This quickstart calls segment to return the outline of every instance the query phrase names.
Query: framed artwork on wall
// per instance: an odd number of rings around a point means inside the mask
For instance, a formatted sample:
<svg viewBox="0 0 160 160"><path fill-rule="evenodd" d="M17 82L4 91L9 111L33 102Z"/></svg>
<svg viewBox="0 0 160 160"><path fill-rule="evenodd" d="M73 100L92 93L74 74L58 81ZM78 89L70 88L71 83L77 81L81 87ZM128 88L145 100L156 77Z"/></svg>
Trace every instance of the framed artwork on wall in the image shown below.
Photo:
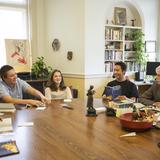
<svg viewBox="0 0 160 160"><path fill-rule="evenodd" d="M126 25L127 24L126 13L126 8L115 7L114 10L114 20L116 25Z"/></svg>
<svg viewBox="0 0 160 160"><path fill-rule="evenodd" d="M29 41L26 39L5 39L6 56L7 60L7 64L8 64L14 67L16 71L17 72L21 72L30 71L31 67L31 57L30 52Z"/></svg>
<svg viewBox="0 0 160 160"><path fill-rule="evenodd" d="M145 52L148 53L155 53L156 51L156 41L145 41Z"/></svg>

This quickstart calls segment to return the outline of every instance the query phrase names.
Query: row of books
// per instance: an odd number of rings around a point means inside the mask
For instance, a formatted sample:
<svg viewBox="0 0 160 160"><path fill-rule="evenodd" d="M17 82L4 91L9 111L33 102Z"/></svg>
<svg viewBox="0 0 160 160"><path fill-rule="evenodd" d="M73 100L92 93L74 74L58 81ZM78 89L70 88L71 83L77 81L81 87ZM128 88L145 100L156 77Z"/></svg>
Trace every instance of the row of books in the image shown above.
<svg viewBox="0 0 160 160"><path fill-rule="evenodd" d="M127 71L130 71L128 72L133 71L135 71L133 72L138 71L138 64L137 63L133 61L134 62L125 62L127 66ZM114 63L116 62L106 61L105 64L105 72L113 72L114 67Z"/></svg>
<svg viewBox="0 0 160 160"><path fill-rule="evenodd" d="M118 51L110 50L106 50L105 53L105 60L112 60L117 61L115 60L121 61L123 58L122 52Z"/></svg>
<svg viewBox="0 0 160 160"><path fill-rule="evenodd" d="M106 62L105 65L105 72L113 72L114 64L113 62Z"/></svg>
<svg viewBox="0 0 160 160"><path fill-rule="evenodd" d="M138 71L138 64L134 61L132 62L125 62L127 66L127 71Z"/></svg>
<svg viewBox="0 0 160 160"><path fill-rule="evenodd" d="M125 43L125 51L131 51L135 50L134 45L134 43Z"/></svg>
<svg viewBox="0 0 160 160"><path fill-rule="evenodd" d="M119 42L109 42L107 41L105 45L105 49L119 49L120 50L121 49L122 51L123 47L123 43Z"/></svg>
<svg viewBox="0 0 160 160"><path fill-rule="evenodd" d="M123 34L122 29L106 28L105 31L105 39L110 40L122 40L123 38Z"/></svg>
<svg viewBox="0 0 160 160"><path fill-rule="evenodd" d="M130 60L135 60L135 52L125 52L125 59Z"/></svg>

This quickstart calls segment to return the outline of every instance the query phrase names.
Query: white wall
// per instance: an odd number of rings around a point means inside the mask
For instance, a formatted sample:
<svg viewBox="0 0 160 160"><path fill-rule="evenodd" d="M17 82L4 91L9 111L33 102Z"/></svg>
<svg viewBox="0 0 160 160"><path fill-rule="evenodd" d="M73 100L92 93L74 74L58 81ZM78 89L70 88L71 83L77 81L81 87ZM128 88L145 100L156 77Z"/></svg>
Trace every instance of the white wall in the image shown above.
<svg viewBox="0 0 160 160"><path fill-rule="evenodd" d="M29 17L30 19L31 25L30 23L31 36L30 34L31 40L31 49L33 57L33 61L39 56L43 56L45 51L45 44L44 46L45 38L45 29L44 18L45 20L44 11L44 0L30 0L30 8L31 16Z"/></svg>
<svg viewBox="0 0 160 160"><path fill-rule="evenodd" d="M160 35L159 37L160 29L160 12L158 15L158 30L157 31L158 35L157 33L158 41L156 47L157 45L157 61L160 61ZM159 11L160 9L160 1L158 5Z"/></svg>
<svg viewBox="0 0 160 160"><path fill-rule="evenodd" d="M122 6L127 5L135 6L140 14L142 19L142 26L144 27L145 39L148 40L157 40L158 12L158 0L92 0L32 0L34 5L32 9L33 15L33 26L32 45L33 43L32 49L34 56L33 56L34 60L36 56L44 55L49 65L53 66L53 68L59 68L64 73L69 73L87 75L104 74L104 26L107 19L112 20L114 7ZM51 44L54 38L58 38L61 43L61 47L59 51L55 52L52 49ZM67 51L73 51L74 55L72 61L67 61ZM128 24L132 16L131 12L128 9Z"/></svg>
<svg viewBox="0 0 160 160"><path fill-rule="evenodd" d="M66 73L70 73L83 74L84 72L84 1L82 0L45 0L45 29L46 41L45 45L46 45L45 55L47 58L48 64L52 66L61 70ZM53 39L57 38L60 40L61 46L59 51L53 51L51 44L53 40ZM73 58L70 62L67 58L67 52L72 50L73 54Z"/></svg>

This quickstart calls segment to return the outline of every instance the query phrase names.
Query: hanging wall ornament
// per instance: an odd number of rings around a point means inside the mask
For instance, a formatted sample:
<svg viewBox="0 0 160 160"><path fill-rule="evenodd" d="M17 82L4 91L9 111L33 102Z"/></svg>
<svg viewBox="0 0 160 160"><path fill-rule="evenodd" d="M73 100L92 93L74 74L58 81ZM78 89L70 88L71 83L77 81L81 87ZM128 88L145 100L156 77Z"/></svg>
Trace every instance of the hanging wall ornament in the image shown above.
<svg viewBox="0 0 160 160"><path fill-rule="evenodd" d="M54 39L52 43L52 47L54 51L58 51L60 48L60 43L59 39Z"/></svg>

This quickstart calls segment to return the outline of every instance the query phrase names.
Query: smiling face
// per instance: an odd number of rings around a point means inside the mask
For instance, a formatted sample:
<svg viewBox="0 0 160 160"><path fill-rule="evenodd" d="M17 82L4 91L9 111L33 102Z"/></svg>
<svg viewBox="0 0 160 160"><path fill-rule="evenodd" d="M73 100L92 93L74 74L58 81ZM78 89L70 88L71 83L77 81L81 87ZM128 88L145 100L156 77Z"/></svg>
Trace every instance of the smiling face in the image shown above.
<svg viewBox="0 0 160 160"><path fill-rule="evenodd" d="M114 68L114 75L117 80L120 81L124 79L125 72L123 71L120 65L115 65Z"/></svg>
<svg viewBox="0 0 160 160"><path fill-rule="evenodd" d="M16 83L17 75L14 69L10 69L12 70L9 70L3 78L4 81L9 85L14 86Z"/></svg>
<svg viewBox="0 0 160 160"><path fill-rule="evenodd" d="M62 76L60 72L56 71L53 76L52 79L56 84L57 85L59 86L62 80Z"/></svg>

